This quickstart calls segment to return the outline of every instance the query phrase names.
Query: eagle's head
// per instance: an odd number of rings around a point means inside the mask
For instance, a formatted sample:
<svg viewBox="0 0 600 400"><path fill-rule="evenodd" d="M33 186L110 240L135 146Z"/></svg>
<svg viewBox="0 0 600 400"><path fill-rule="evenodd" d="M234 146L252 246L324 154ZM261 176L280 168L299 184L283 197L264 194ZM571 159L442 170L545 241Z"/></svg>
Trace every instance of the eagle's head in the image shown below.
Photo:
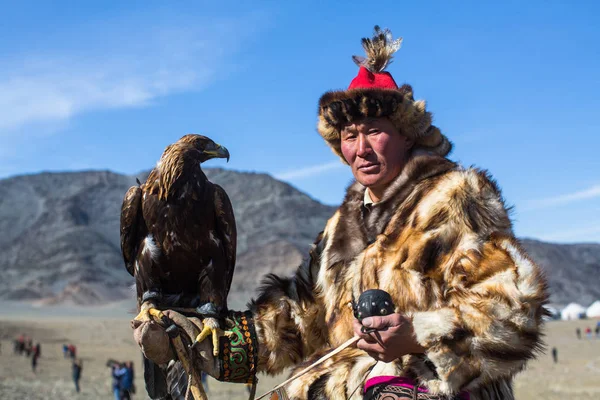
<svg viewBox="0 0 600 400"><path fill-rule="evenodd" d="M180 139L175 145L180 145L185 152L196 161L203 164L203 162L213 158L226 158L228 162L230 156L228 150L223 146L216 143L208 137L196 134L187 134Z"/></svg>
<svg viewBox="0 0 600 400"><path fill-rule="evenodd" d="M151 183L153 190L157 190L159 199L164 200L172 196L176 196L175 192L180 185L176 185L177 182L190 176L189 172L200 168L200 163L213 158L225 158L229 161L229 153L227 149L205 136L194 134L187 134L176 142L168 146L163 153L153 172L159 178Z"/></svg>

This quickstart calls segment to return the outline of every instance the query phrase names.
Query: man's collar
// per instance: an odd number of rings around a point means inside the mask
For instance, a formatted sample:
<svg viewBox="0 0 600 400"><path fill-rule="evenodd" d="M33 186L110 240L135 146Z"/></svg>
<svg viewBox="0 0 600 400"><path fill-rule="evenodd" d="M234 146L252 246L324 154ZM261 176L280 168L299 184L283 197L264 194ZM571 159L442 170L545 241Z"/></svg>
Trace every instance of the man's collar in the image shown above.
<svg viewBox="0 0 600 400"><path fill-rule="evenodd" d="M372 199L370 195L369 190L367 187L364 193L363 205L367 208L369 208L375 203Z"/></svg>
<svg viewBox="0 0 600 400"><path fill-rule="evenodd" d="M435 155L419 153L413 153L404 167L402 171L390 184L386 189L378 202L374 203L368 193L368 189L356 181L348 190L348 195L356 201L363 205L369 210L375 205L384 204L402 190L402 188L408 184L413 184L419 181L458 167L455 163L443 157Z"/></svg>

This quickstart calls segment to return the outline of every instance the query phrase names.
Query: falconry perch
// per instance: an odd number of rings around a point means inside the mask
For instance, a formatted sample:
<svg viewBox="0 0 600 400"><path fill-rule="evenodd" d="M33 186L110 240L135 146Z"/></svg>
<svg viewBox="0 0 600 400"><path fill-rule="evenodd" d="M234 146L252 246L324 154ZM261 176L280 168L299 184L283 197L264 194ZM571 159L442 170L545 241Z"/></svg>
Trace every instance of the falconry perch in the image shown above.
<svg viewBox="0 0 600 400"><path fill-rule="evenodd" d="M196 339L197 343L212 335L214 352L218 352L218 337L223 334L223 320L227 310L227 298L234 271L236 252L236 226L232 207L228 196L221 187L208 181L199 164L212 158L230 158L226 148L201 135L189 134L166 148L156 166L142 185L132 187L126 192L121 211L121 247L127 271L135 277L139 313L135 320L150 321L153 315L161 319L163 315L159 309L176 308L193 308L206 317L203 321L204 329ZM144 360L146 384L150 396L161 397L166 389L165 368L154 365L150 360Z"/></svg>

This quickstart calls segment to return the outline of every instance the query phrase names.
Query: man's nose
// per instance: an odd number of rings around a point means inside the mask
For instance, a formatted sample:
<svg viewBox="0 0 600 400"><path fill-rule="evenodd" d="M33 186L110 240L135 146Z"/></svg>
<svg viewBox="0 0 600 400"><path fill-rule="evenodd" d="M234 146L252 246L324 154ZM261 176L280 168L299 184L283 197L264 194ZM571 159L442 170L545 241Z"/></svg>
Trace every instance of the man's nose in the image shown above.
<svg viewBox="0 0 600 400"><path fill-rule="evenodd" d="M366 135L360 134L359 134L357 140L358 138L358 143L357 156L364 158L370 154L372 149L371 148L369 141Z"/></svg>

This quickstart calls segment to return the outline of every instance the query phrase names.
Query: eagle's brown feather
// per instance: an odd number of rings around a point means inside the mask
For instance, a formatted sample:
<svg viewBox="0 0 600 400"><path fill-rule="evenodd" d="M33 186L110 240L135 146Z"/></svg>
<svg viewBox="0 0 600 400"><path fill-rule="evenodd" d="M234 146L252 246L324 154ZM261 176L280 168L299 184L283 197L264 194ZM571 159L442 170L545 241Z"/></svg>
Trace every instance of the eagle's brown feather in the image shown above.
<svg viewBox="0 0 600 400"><path fill-rule="evenodd" d="M211 302L218 313L211 318L222 318L227 311L227 298L234 270L237 238L235 220L230 200L223 189L209 181L200 166L202 162L215 157L229 157L227 150L206 137L198 135L186 135L177 142L167 147L156 166L142 185L130 188L124 198L121 213L121 246L126 268L135 277L138 305L138 309L142 305L145 293L157 293L159 297L153 302L161 308L177 307L195 308ZM150 397L160 398L167 390L166 373L162 376L152 375L152 382L146 382ZM167 366L160 366L165 372Z"/></svg>
<svg viewBox="0 0 600 400"><path fill-rule="evenodd" d="M228 196L223 188L216 184L215 183L214 200L216 215L215 214L217 231L220 232L218 236L223 238L223 248L225 252L225 256L230 265L235 265L236 260L237 232L235 222L231 217L233 215L233 208ZM227 277L226 282L227 291L230 288L233 277L234 268L231 268Z"/></svg>
<svg viewBox="0 0 600 400"><path fill-rule="evenodd" d="M120 226L120 234L122 253L127 271L133 276L135 259L138 244L136 239L136 235L139 223L140 210L142 195L142 189L138 186L132 186L126 193L123 201L121 213Z"/></svg>

